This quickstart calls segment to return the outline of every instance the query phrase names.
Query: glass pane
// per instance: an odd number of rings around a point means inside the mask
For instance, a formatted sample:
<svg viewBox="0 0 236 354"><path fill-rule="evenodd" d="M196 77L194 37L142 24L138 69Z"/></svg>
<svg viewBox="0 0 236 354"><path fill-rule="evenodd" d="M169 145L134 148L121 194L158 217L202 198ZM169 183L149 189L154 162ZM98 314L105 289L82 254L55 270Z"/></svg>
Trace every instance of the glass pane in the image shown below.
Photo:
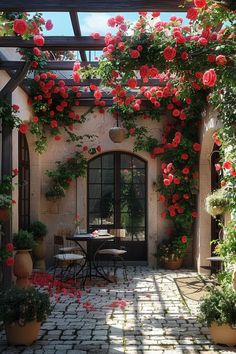
<svg viewBox="0 0 236 354"><path fill-rule="evenodd" d="M144 228L140 228L136 230L133 230L133 241L145 241L145 230Z"/></svg>
<svg viewBox="0 0 236 354"><path fill-rule="evenodd" d="M112 184L103 184L102 187L102 198L106 198L110 199L113 198L114 185Z"/></svg>
<svg viewBox="0 0 236 354"><path fill-rule="evenodd" d="M89 183L101 183L101 170L99 169L93 169L95 170L90 170L89 173Z"/></svg>
<svg viewBox="0 0 236 354"><path fill-rule="evenodd" d="M132 229L132 219L131 214L127 213L121 213L121 228L126 228L128 232Z"/></svg>
<svg viewBox="0 0 236 354"><path fill-rule="evenodd" d="M90 199L89 202L89 212L91 213L95 213L100 215L100 199Z"/></svg>
<svg viewBox="0 0 236 354"><path fill-rule="evenodd" d="M103 156L102 157L102 167L105 168L110 168L110 169L112 168L113 170L114 166L114 155L112 154L107 154Z"/></svg>
<svg viewBox="0 0 236 354"><path fill-rule="evenodd" d="M111 216L106 218L102 218L102 225L110 225L114 224L114 214L112 215Z"/></svg>
<svg viewBox="0 0 236 354"><path fill-rule="evenodd" d="M89 168L101 168L101 157L98 157L89 162Z"/></svg>
<svg viewBox="0 0 236 354"><path fill-rule="evenodd" d="M141 184L142 185L138 184L133 184L132 187L132 191L134 199L137 198L141 198L145 199L145 185Z"/></svg>
<svg viewBox="0 0 236 354"><path fill-rule="evenodd" d="M141 169L134 169L133 172L133 183L145 183L145 170Z"/></svg>
<svg viewBox="0 0 236 354"><path fill-rule="evenodd" d="M106 170L108 169L104 170L103 168L102 173L102 182L105 183L114 183L114 170L112 169Z"/></svg>
<svg viewBox="0 0 236 354"><path fill-rule="evenodd" d="M99 225L101 224L101 220L100 215L96 214L90 214L89 217L89 225Z"/></svg>
<svg viewBox="0 0 236 354"><path fill-rule="evenodd" d="M93 184L89 184L89 198L100 198L101 194L101 185L99 184L97 185Z"/></svg>
<svg viewBox="0 0 236 354"><path fill-rule="evenodd" d="M145 166L145 162L141 160L136 157L133 157L133 168L143 168L144 170Z"/></svg>
<svg viewBox="0 0 236 354"><path fill-rule="evenodd" d="M100 203L100 211L102 218L111 218L114 213L113 199L112 197L110 198L101 198Z"/></svg>
<svg viewBox="0 0 236 354"><path fill-rule="evenodd" d="M132 167L132 156L130 155L125 154L121 154L121 169L130 168Z"/></svg>

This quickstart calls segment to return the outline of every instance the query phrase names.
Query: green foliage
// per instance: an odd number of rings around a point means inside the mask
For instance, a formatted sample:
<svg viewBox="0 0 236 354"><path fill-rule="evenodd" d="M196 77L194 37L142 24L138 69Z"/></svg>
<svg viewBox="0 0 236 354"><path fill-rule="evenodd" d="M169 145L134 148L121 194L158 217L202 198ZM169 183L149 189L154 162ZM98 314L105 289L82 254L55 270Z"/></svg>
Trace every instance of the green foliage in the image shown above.
<svg viewBox="0 0 236 354"><path fill-rule="evenodd" d="M33 235L34 239L36 239L37 240L38 238L45 237L48 232L47 226L42 222L40 221L34 221L30 226L30 231Z"/></svg>
<svg viewBox="0 0 236 354"><path fill-rule="evenodd" d="M236 292L230 287L226 287L222 289L220 288L215 288L211 289L200 305L200 309L199 320L202 322L206 322L209 327L215 321L218 325L227 324L234 326L236 325Z"/></svg>
<svg viewBox="0 0 236 354"><path fill-rule="evenodd" d="M56 184L50 187L49 188L45 194L45 197L49 200L55 200L60 199L64 197L65 197L65 192L64 188L60 185L58 184Z"/></svg>
<svg viewBox="0 0 236 354"><path fill-rule="evenodd" d="M218 252L221 257L224 258L227 263L235 264L236 260L236 226L235 221L231 221L225 228L224 226L224 238L219 245L219 252Z"/></svg>
<svg viewBox="0 0 236 354"><path fill-rule="evenodd" d="M13 287L8 289L0 291L0 320L5 323L9 323L16 322L20 325L23 326L28 322L35 320L39 322L46 320L47 316L51 313L52 309L50 303L48 294L41 292L33 287L29 288L23 288Z"/></svg>
<svg viewBox="0 0 236 354"><path fill-rule="evenodd" d="M34 248L36 244L33 238L33 237L32 233L22 229L18 231L20 232L14 234L13 237L13 244L15 249L18 250L25 250L32 249Z"/></svg>
<svg viewBox="0 0 236 354"><path fill-rule="evenodd" d="M12 129L15 127L18 127L21 122L21 120L17 115L18 110L14 109L15 106L13 106L5 101L0 100L0 120L5 123L4 124L8 126Z"/></svg>
<svg viewBox="0 0 236 354"><path fill-rule="evenodd" d="M72 181L77 179L79 177L83 177L86 175L87 167L87 161L83 155L83 154L77 151L72 158L68 158L65 162L58 161L56 162L57 168L52 171L47 171L46 173L52 180L53 185L51 187L46 193L47 198L53 196L60 198L64 196L64 189L67 189Z"/></svg>

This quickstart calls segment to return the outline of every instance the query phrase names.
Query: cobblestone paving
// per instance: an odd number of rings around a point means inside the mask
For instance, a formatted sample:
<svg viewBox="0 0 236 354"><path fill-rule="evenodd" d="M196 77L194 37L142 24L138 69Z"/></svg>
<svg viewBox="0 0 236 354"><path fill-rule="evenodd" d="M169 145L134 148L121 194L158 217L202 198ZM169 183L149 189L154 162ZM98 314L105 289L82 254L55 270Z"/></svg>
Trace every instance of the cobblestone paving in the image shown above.
<svg viewBox="0 0 236 354"><path fill-rule="evenodd" d="M7 347L4 331L0 333L0 353L5 354L25 353L23 354L79 354L92 353L101 354L138 353L161 354L184 353L188 354L197 353L205 354L222 353L235 353L236 349L212 344L209 338L208 329L197 322L196 316L198 301L184 301L175 284L174 278L198 276L195 272L186 270L176 271L152 270L146 267L128 267L128 282L120 281L116 284L110 284L105 286L93 287L83 293L79 303L75 299L65 295L62 301L56 304L53 312L46 322L42 325L39 340L29 347ZM89 306L84 309L84 303Z"/></svg>

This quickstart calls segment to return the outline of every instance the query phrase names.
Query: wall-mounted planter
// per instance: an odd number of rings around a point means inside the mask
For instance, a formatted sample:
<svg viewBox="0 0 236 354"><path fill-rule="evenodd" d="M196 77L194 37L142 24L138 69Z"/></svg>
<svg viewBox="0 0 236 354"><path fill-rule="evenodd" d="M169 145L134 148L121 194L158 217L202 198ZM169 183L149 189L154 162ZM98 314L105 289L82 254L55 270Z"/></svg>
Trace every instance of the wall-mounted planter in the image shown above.
<svg viewBox="0 0 236 354"><path fill-rule="evenodd" d="M109 130L109 136L111 140L115 143L121 143L125 138L125 129L121 127L114 127Z"/></svg>

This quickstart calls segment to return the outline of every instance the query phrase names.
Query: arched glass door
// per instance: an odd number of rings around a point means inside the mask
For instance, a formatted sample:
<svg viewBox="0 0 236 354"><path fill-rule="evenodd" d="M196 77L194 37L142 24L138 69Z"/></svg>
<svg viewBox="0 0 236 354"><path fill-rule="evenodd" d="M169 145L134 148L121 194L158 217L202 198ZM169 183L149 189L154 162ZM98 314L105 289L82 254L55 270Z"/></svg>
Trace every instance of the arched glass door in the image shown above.
<svg viewBox="0 0 236 354"><path fill-rule="evenodd" d="M101 155L91 160L88 166L88 227L89 231L96 229L119 229L122 236L120 244L125 246L127 250L127 260L147 260L146 225L146 162L135 155L121 152L113 152Z"/></svg>

